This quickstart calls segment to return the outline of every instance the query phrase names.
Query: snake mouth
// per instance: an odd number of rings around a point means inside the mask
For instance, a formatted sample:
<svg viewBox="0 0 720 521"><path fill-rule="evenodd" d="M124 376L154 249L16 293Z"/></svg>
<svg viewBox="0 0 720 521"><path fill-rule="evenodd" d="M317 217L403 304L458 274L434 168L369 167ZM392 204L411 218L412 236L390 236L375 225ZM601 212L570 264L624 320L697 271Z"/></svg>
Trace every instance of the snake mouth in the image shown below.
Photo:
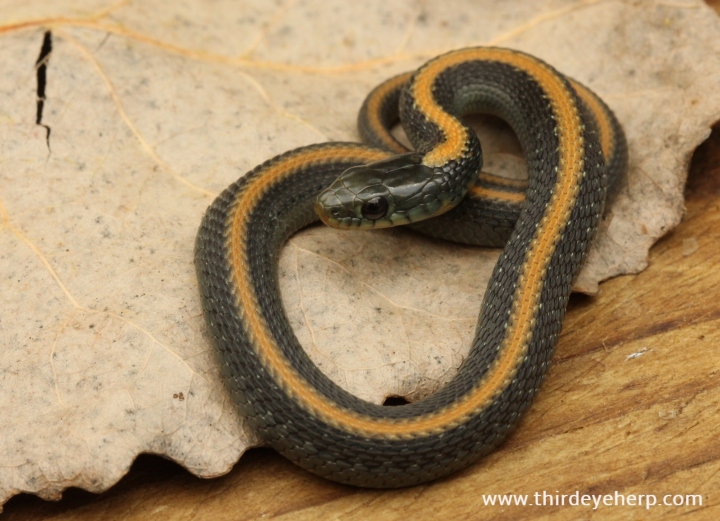
<svg viewBox="0 0 720 521"><path fill-rule="evenodd" d="M315 201L313 205L315 213L324 224L328 226L337 227L336 221L335 221L324 211L324 207L319 201Z"/></svg>
<svg viewBox="0 0 720 521"><path fill-rule="evenodd" d="M373 226L367 226L359 219L351 217L335 217L328 213L327 208L319 201L314 201L314 209L316 214L323 223L328 226L337 229L372 229Z"/></svg>
<svg viewBox="0 0 720 521"><path fill-rule="evenodd" d="M326 207L320 201L315 201L313 206L318 218L326 225L336 229L347 230L359 230L364 231L385 228L394 226L400 223L390 221L389 219L384 219L375 221L348 216L336 218L329 214Z"/></svg>

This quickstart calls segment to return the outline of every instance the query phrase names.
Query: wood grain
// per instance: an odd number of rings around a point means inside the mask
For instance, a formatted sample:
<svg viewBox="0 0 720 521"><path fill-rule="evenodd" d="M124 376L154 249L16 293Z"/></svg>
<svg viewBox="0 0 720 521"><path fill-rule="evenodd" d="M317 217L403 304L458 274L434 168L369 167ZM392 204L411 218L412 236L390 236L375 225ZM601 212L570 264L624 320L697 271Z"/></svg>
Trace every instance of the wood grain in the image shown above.
<svg viewBox="0 0 720 521"><path fill-rule="evenodd" d="M303 472L268 449L255 449L245 455L230 474L212 481L195 478L176 465L156 457L140 457L129 474L111 491L99 496L71 489L63 500L52 504L30 496L19 496L6 503L4 520L78 520L83 519L138 520L152 518L172 520L317 519L507 519L550 517L554 519L636 519L663 516L720 519L720 248L720 127L695 154L686 193L687 214L682 224L652 248L649 269L636 276L625 276L603 284L600 297L573 297L553 365L538 399L516 433L497 452L462 473L425 486L396 491L368 491L332 484ZM657 507L648 512L643 508L626 506L574 507L567 506L485 507L482 494L531 494L544 492L567 494L702 494L703 506Z"/></svg>

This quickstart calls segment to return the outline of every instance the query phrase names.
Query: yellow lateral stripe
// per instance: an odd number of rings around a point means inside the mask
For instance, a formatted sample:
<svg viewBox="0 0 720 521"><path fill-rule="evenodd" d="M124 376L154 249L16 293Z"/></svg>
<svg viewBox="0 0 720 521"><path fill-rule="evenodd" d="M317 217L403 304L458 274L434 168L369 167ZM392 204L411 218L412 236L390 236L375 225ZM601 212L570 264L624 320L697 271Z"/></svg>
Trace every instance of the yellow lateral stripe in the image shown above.
<svg viewBox="0 0 720 521"><path fill-rule="evenodd" d="M563 81L542 64L525 55L494 49L472 49L445 56L444 67L467 60L489 59L509 63L527 72L541 85L552 105L558 127L560 146L558 180L548 208L538 228L521 269L506 335L495 361L483 380L470 393L441 410L422 416L400 420L368 417L346 409L330 401L309 385L286 360L259 313L243 245L247 233L248 217L266 189L293 171L301 161L295 157L291 165L281 163L271 168L247 187L235 204L231 232L229 236L235 286L242 315L263 362L275 376L278 382L302 407L337 427L376 436L402 437L442 431L460 423L476 410L486 406L512 381L520 361L524 358L530 340L547 267L574 205L584 165L584 148L578 111Z"/></svg>
<svg viewBox="0 0 720 521"><path fill-rule="evenodd" d="M586 104L592 112L597 123L600 136L600 142L606 165L607 165L614 151L614 139L615 133L611 122L606 111L595 94L579 83L571 79L570 82L578 95Z"/></svg>
<svg viewBox="0 0 720 521"><path fill-rule="evenodd" d="M525 194L522 192L513 192L498 190L476 185L469 190L470 195L486 199L498 200L504 202L510 201L513 202L523 202L525 199Z"/></svg>
<svg viewBox="0 0 720 521"><path fill-rule="evenodd" d="M551 103L556 122L559 142L559 160L556 185L545 213L531 243L520 271L507 328L508 332L501 348L502 354L494 370L505 372L508 382L514 377L517 367L517 360L523 357L532 338L532 328L535 323L548 266L576 202L581 180L584 173L584 144L580 114L565 84L544 65L524 55L511 55L515 57L523 57L530 65L521 68L531 75L541 86ZM518 66L515 59L513 65Z"/></svg>

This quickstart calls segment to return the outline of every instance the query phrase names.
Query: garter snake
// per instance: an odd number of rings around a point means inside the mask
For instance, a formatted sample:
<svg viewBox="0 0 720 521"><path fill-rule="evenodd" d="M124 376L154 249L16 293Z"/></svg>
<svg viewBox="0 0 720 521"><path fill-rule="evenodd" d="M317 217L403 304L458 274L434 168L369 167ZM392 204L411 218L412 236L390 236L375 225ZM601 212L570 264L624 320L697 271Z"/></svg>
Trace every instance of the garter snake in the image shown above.
<svg viewBox="0 0 720 521"><path fill-rule="evenodd" d="M411 75L395 81L402 89L384 84L391 97L374 93L366 104L379 103L380 108L367 112L381 123L374 127L360 130L379 140L398 111L383 104L399 103L399 116L416 151L407 152L377 141L375 146L347 143L327 143L299 148L266 161L231 185L214 201L205 214L196 240L195 259L204 313L212 341L219 354L224 379L243 417L263 441L306 470L339 482L368 487L397 487L422 483L461 469L491 451L513 430L538 391L555 348L573 282L585 258L603 210L608 177L625 169L626 149L622 131L608 108L586 89L571 82L541 60L520 52L498 48L467 48L436 57ZM277 265L281 247L293 233L317 220L316 209L328 225L363 228L415 223L435 212L449 224L453 205L466 205L460 240L481 243L466 228L481 219L462 197L469 190L518 194L516 190L502 190L502 181L477 177L482 161L478 138L456 116L475 111L492 113L506 120L519 138L529 168L525 197L509 196L516 223L511 232L501 234L505 245L486 290L471 351L458 373L446 386L422 401L390 408L360 400L330 381L306 356L288 322L279 294ZM439 234L444 225L431 228L430 233Z"/></svg>

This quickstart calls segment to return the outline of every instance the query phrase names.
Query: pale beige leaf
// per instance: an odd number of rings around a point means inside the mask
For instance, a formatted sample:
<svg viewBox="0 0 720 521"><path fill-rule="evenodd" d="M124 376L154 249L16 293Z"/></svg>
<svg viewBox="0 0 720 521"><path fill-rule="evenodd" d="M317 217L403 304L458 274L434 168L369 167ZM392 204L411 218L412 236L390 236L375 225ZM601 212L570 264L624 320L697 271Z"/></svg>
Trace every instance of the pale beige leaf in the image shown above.
<svg viewBox="0 0 720 521"><path fill-rule="evenodd" d="M205 478L225 473L254 440L235 411L221 383L201 313L193 264L193 242L202 214L217 193L260 162L294 147L329 140L357 140L354 117L366 93L383 79L418 66L440 52L470 45L504 45L536 54L597 91L610 104L625 127L630 145L630 175L606 218L577 289L594 293L600 280L644 269L651 244L678 223L683 212L682 190L691 153L720 115L720 27L717 17L699 0L678 2L544 1L449 1L235 0L163 2L36 1L5 1L0 17L3 73L0 77L0 310L0 502L23 490L54 499L69 485L102 491L120 479L139 452L163 454ZM289 319L310 355L333 380L361 397L379 403L392 394L419 400L449 380L467 353L484 289L498 252L434 242L406 230L350 235L316 226L294 237L282 255L281 280ZM481 128L489 170L523 172L516 142L491 124ZM42 125L36 125L36 59L46 30L53 40Z"/></svg>

